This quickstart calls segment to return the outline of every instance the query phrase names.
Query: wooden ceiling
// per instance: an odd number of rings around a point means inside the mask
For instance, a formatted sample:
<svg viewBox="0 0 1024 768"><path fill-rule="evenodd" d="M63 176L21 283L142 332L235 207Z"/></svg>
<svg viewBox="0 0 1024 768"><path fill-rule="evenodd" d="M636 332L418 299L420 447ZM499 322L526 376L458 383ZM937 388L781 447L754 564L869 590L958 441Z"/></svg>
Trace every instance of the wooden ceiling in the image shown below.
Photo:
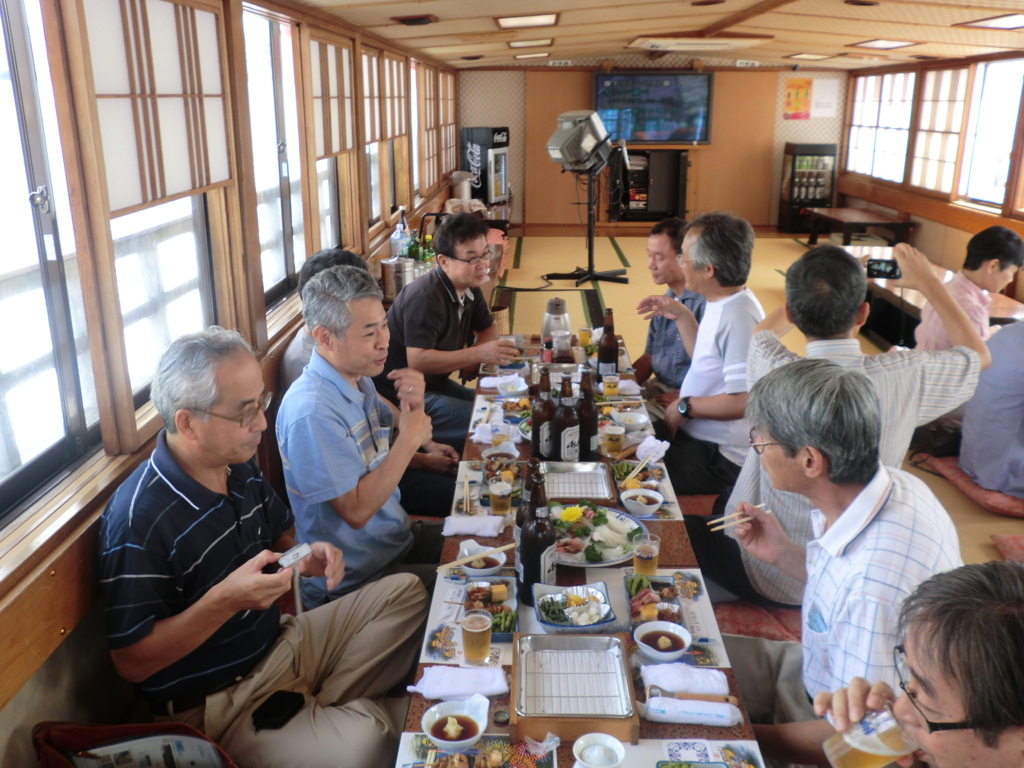
<svg viewBox="0 0 1024 768"><path fill-rule="evenodd" d="M300 0L306 4L458 68L535 65L550 66L590 65L628 53L656 60L668 50L695 58L734 61L751 66L805 66L817 68L855 69L930 59L955 59L1024 50L1024 29L1008 30L967 27L964 23L1024 12L1024 0L658 0L647 2L616 0L520 0L513 2L474 0ZM496 17L558 12L557 25L516 30L499 28ZM868 50L854 45L876 39L909 42L913 45L891 50ZM392 18L434 16L437 21L419 26L405 26ZM512 48L510 42L551 39L549 46ZM549 53L547 58L516 60L516 54ZM653 37L656 48L638 48L636 40ZM828 56L818 61L790 58L796 54Z"/></svg>

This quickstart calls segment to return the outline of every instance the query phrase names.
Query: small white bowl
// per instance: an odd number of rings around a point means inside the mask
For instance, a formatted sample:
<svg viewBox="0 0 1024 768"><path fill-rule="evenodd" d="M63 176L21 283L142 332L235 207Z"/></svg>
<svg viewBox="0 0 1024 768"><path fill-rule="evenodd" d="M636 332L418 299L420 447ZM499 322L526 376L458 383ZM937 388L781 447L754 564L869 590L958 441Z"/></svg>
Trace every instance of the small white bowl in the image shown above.
<svg viewBox="0 0 1024 768"><path fill-rule="evenodd" d="M650 422L649 415L640 411L629 411L613 410L611 413L612 420L617 424L624 427L627 432L635 432L646 428Z"/></svg>
<svg viewBox="0 0 1024 768"><path fill-rule="evenodd" d="M517 449L513 447L507 449L503 444L502 446L487 448L481 452L481 456L486 460L510 461L508 462L517 461L519 457Z"/></svg>
<svg viewBox="0 0 1024 768"><path fill-rule="evenodd" d="M670 662L675 661L682 657L689 648L692 642L692 637L686 628L676 623L664 621L654 621L641 624L634 630L633 636L638 648L642 654L653 660L661 662ZM682 649L670 651L661 651L645 643L640 639L649 633L659 631L674 635L682 641Z"/></svg>
<svg viewBox="0 0 1024 768"><path fill-rule="evenodd" d="M499 384L497 388L502 395L511 396L520 396L525 395L528 391L528 385L524 379L517 377L517 379Z"/></svg>
<svg viewBox="0 0 1024 768"><path fill-rule="evenodd" d="M621 491L620 496L623 504L630 513L639 517L649 517L655 515L666 498L658 491L645 488L638 488ZM650 498L657 500L653 503L643 503L640 498L646 499Z"/></svg>
<svg viewBox="0 0 1024 768"><path fill-rule="evenodd" d="M589 768L593 766L600 766L610 768L619 768L625 756L625 748L621 741L610 735L602 733L589 733L581 736L576 740L573 746L573 754L576 759L576 766L583 768Z"/></svg>
<svg viewBox="0 0 1024 768"><path fill-rule="evenodd" d="M445 701L438 703L426 710L421 719L421 728L424 734L440 749L450 754L459 752L469 749L479 742L488 723L489 700L480 694L475 694L465 701ZM453 715L461 715L473 720L477 727L477 734L471 738L450 741L436 738L431 734L431 729L436 722Z"/></svg>
<svg viewBox="0 0 1024 768"><path fill-rule="evenodd" d="M487 556L493 558L498 561L499 565L488 568L472 568L468 563L462 566L468 577L471 579L482 576L489 576L498 574L507 561L507 556L505 552L498 552ZM482 545L471 539L467 539L461 545L459 551L459 559L493 548Z"/></svg>

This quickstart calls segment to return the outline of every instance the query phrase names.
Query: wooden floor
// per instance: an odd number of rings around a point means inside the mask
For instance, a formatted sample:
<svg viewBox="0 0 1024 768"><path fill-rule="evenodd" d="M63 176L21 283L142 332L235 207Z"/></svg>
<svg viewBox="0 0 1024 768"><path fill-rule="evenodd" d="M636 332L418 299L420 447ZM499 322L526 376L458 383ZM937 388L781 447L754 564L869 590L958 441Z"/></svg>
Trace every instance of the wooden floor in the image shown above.
<svg viewBox="0 0 1024 768"><path fill-rule="evenodd" d="M638 302L647 295L664 292L661 287L653 285L646 267L646 237L595 238L594 263L597 270L626 269L629 284L619 284L600 281L588 282L577 288L573 281L561 280L547 286L540 276L551 272L570 272L578 266L587 267L587 251L584 237L529 237L511 239L512 259L501 284L506 287L544 290L512 292L508 320L512 333L537 334L548 299L557 296L564 299L574 327L601 324L601 317L588 317L586 290L596 291L601 313L606 306L615 309L616 331L622 335L634 359L643 351L647 324L635 311ZM912 467L906 462L904 468L923 479L946 507L957 526L960 535L962 555L965 562L981 562L1001 558L989 538L992 533L1024 533L1024 521L999 516L986 512L942 478ZM784 273L788 266L806 250L806 246L791 238L759 236L756 241L749 284L767 313L779 307L784 299ZM794 330L783 339L787 347L800 354L805 354L805 343L801 334ZM861 346L866 354L878 354L881 350L861 336Z"/></svg>

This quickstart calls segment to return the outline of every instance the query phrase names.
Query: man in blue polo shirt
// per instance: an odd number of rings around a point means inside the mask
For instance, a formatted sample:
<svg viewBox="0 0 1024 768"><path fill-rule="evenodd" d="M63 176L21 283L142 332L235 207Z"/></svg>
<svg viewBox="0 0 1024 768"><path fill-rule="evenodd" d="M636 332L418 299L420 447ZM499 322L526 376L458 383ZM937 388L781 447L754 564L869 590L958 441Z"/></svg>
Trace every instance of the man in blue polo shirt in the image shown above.
<svg viewBox="0 0 1024 768"><path fill-rule="evenodd" d="M377 766L391 762L397 732L384 706L376 700L403 678L416 656L418 631L426 611L427 595L417 579L401 574L315 611L283 619L273 602L290 588L295 566L303 576L318 576L335 585L345 576L341 553L329 543L313 542L311 555L297 565L269 574L282 552L294 545L291 514L266 482L252 459L266 425L264 413L271 399L251 349L237 333L214 327L176 340L161 359L152 387L152 399L164 422L155 451L117 490L100 522L99 549L107 635L115 667L150 703L155 715L192 724L220 743L238 764L248 766ZM254 731L251 713L278 689L302 694L304 707L281 729Z"/></svg>

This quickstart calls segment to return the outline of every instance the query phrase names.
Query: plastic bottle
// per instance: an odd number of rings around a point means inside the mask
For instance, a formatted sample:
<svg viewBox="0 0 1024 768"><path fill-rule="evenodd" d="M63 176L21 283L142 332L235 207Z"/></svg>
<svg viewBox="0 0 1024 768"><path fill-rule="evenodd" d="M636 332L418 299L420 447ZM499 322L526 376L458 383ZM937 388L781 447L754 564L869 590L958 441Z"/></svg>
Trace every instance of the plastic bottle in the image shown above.
<svg viewBox="0 0 1024 768"><path fill-rule="evenodd" d="M405 256L418 262L422 261L421 252L416 230L412 230L405 247Z"/></svg>
<svg viewBox="0 0 1024 768"><path fill-rule="evenodd" d="M408 227L404 207L399 207L400 218L398 223L390 236L390 250L392 258L403 256L403 248L408 238Z"/></svg>

